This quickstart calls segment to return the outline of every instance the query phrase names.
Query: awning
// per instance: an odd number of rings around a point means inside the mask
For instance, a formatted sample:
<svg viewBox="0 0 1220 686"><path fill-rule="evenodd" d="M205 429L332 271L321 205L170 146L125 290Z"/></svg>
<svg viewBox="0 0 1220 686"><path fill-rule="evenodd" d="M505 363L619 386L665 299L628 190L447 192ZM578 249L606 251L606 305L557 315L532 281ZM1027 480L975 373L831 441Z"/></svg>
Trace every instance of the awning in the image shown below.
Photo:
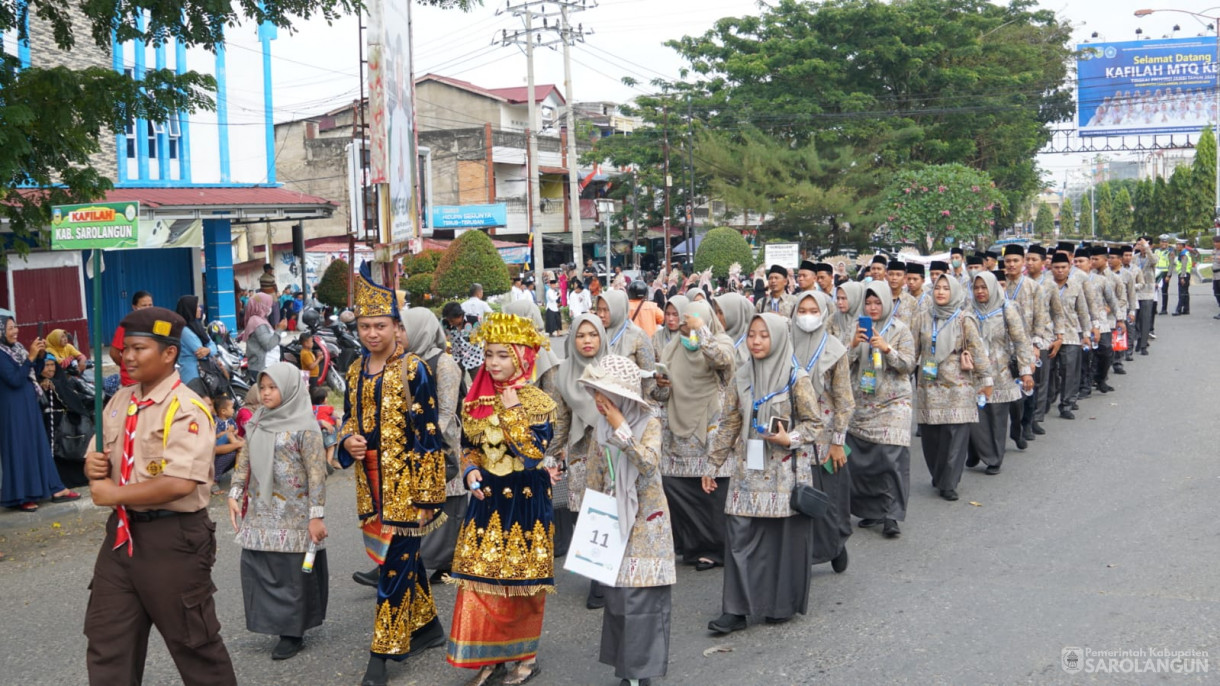
<svg viewBox="0 0 1220 686"><path fill-rule="evenodd" d="M687 254L687 241L685 240L671 249L672 253L677 254ZM694 249L697 250L699 245L705 236L695 236L693 240L694 244Z"/></svg>
<svg viewBox="0 0 1220 686"><path fill-rule="evenodd" d="M568 175L568 169L561 167L543 166L539 166L539 173L545 175Z"/></svg>

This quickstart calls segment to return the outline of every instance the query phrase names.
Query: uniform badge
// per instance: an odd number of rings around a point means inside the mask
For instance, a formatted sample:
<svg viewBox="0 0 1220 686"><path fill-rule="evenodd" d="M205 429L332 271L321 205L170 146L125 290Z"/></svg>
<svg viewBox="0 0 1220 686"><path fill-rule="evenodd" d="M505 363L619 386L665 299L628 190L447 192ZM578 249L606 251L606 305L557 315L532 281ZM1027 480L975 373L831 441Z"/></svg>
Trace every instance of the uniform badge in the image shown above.
<svg viewBox="0 0 1220 686"><path fill-rule="evenodd" d="M153 461L147 464L146 469L151 476L156 476L163 472L164 467L163 460L158 461Z"/></svg>
<svg viewBox="0 0 1220 686"><path fill-rule="evenodd" d="M135 402L129 405L127 412L127 416L133 416L137 414L139 409Z"/></svg>
<svg viewBox="0 0 1220 686"><path fill-rule="evenodd" d="M199 432L199 425L196 421L191 421L188 426L188 432L197 435Z"/></svg>

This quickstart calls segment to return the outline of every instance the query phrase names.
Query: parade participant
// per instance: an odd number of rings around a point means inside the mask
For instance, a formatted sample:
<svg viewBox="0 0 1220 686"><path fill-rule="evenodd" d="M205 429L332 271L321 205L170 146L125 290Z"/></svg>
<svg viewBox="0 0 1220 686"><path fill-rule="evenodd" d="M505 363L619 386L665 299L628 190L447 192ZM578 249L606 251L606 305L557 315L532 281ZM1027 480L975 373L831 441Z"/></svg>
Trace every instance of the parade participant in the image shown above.
<svg viewBox="0 0 1220 686"><path fill-rule="evenodd" d="M910 374L916 370L913 339L910 329L902 322L893 317L893 306L888 286L867 285L864 292L864 315L871 320L872 337L857 322L850 352L856 406L848 431L847 443L851 451L848 461L852 482L852 514L861 518L860 527L882 526L886 538L897 538L901 533L898 523L905 519L909 488L911 413L912 396Z"/></svg>
<svg viewBox="0 0 1220 686"><path fill-rule="evenodd" d="M1123 267L1123 246L1111 247L1108 257L1108 271L1116 290L1116 295L1124 312L1124 316L1121 322L1129 339L1127 350L1122 352L1116 351L1112 368L1115 374L1122 375L1126 374L1123 363L1127 358L1135 344L1132 326L1135 320L1135 313L1138 306L1135 293L1135 280L1132 274Z"/></svg>
<svg viewBox="0 0 1220 686"><path fill-rule="evenodd" d="M829 321L834 311L833 300L825 293L809 291L799 294L791 329L796 364L809 375L823 420L821 429L810 445L803 447L812 466L812 485L830 497L831 505L826 517L812 522L812 564L830 562L835 573L844 572L848 564L847 540L852 532L850 504L851 480L844 447L847 431L855 406L847 348L830 333Z"/></svg>
<svg viewBox="0 0 1220 686"><path fill-rule="evenodd" d="M447 661L454 666L480 670L469 683L478 686L494 678L505 684L522 684L541 672L536 657L542 629L546 593L553 590L553 519L551 487L559 472L547 466L544 453L552 442L555 404L542 390L529 385L537 352L550 343L523 317L503 313L490 315L474 337L484 346L485 360L465 399L461 418L463 434L462 475L472 497L461 528L449 583L459 586L447 650ZM510 673L504 665L512 660L518 663Z"/></svg>
<svg viewBox="0 0 1220 686"><path fill-rule="evenodd" d="M915 300L905 293L907 268L905 263L896 259L888 262L886 274L886 281L891 291L891 296L894 308L894 316L910 327L915 311Z"/></svg>
<svg viewBox="0 0 1220 686"><path fill-rule="evenodd" d="M104 409L102 425L103 452L87 452L85 469L94 505L115 508L107 521L106 536L95 565L83 630L88 640L87 663L90 685L137 684L143 679L149 629L155 625L174 661L184 684L237 684L232 664L220 634L213 596L215 589L211 574L216 552L215 527L207 512L213 473L214 432L202 399L181 382L175 368L184 320L169 309L151 307L130 312L123 320L125 365L135 384L115 395Z"/></svg>
<svg viewBox="0 0 1220 686"><path fill-rule="evenodd" d="M1073 413L1079 393L1079 382L1082 344L1088 341L1093 327L1084 293L1079 282L1070 279L1071 261L1064 252L1056 252L1052 259L1051 270L1057 297L1061 305L1064 318L1062 344L1055 356L1047 402L1059 398L1058 410L1061 418L1071 420L1075 418Z"/></svg>
<svg viewBox="0 0 1220 686"><path fill-rule="evenodd" d="M1113 344L1113 331L1121 326L1125 326L1125 309L1118 297L1117 291L1108 271L1107 259L1108 249L1103 246L1093 246L1090 251L1089 274L1087 278L1097 285L1104 303L1105 313L1101 330L1101 336L1094 348L1092 359L1092 380L1100 393L1107 393L1115 389L1107 384L1108 373L1114 359Z"/></svg>
<svg viewBox="0 0 1220 686"><path fill-rule="evenodd" d="M366 552L379 566L375 619L370 658L361 686L383 686L387 681L387 659L398 661L444 643L444 630L436 614L428 578L420 554L422 537L443 525L446 481L443 438L438 429L439 420L436 381L433 371L416 355L404 351L395 338L401 326L395 291L373 283L368 261L361 266L354 285L354 312L363 349L362 357L348 369L344 413L345 421L339 433L336 457L344 469L356 465L356 508L361 524Z"/></svg>
<svg viewBox="0 0 1220 686"><path fill-rule="evenodd" d="M594 315L586 314L573 320L570 335L565 343L565 355L548 384L541 387L556 404L555 434L546 452L566 465L567 495L566 503L552 497L557 520L557 546L559 542L560 511L573 514L579 511L586 484L586 458L599 455L591 435L599 417L593 400L579 382L585 368L607 355L608 341L600 319ZM585 605L590 609L598 609L604 605L604 597L597 582L592 580Z"/></svg>
<svg viewBox="0 0 1220 686"><path fill-rule="evenodd" d="M1094 377L1094 358L1103 333L1109 333L1107 311L1100 284L1092 280L1090 248L1082 247L1074 251L1072 276L1081 287L1090 316L1092 326L1088 343L1082 346L1081 365L1081 376L1079 382L1079 399L1091 396Z"/></svg>
<svg viewBox="0 0 1220 686"><path fill-rule="evenodd" d="M927 310L931 305L932 299L925 290L925 265L915 262L907 262L905 282L909 299L913 301L912 312L909 319L904 321L909 325L917 313Z"/></svg>
<svg viewBox="0 0 1220 686"><path fill-rule="evenodd" d="M1016 308L1027 336L1033 347L1030 352L1033 359L1040 359L1040 350L1049 344L1041 335L1050 328L1049 312L1039 306L1038 285L1025 275L1025 250L1021 245L1011 244L1003 248L1005 299ZM1023 396L1009 406L1009 435L1020 450L1027 449L1027 442L1034 439L1032 428L1034 396ZM1027 423L1026 418L1027 410L1029 415Z"/></svg>
<svg viewBox="0 0 1220 686"><path fill-rule="evenodd" d="M1026 396L1023 416L1023 435L1028 440L1033 440L1033 436L1045 434L1045 429L1041 426L1050 403L1050 381L1052 365L1062 345L1067 325L1067 320L1052 276L1046 268L1046 249L1039 245L1032 245L1025 256L1026 277L1037 286L1037 297L1033 304L1039 310L1033 321L1041 321L1043 325L1041 329L1031 334L1038 355L1035 367L1035 390L1033 396Z"/></svg>
<svg viewBox="0 0 1220 686"><path fill-rule="evenodd" d="M672 510L674 539L685 563L704 571L724 564L725 498L727 488L710 495L703 491L701 478L709 473L708 455L716 428L723 424L723 409L727 404L726 395L735 392L733 381L737 361L732 339L725 332L707 303L687 303L681 307L679 336L661 352L668 373L666 378L658 380L659 392L664 402L665 427L661 466L665 494ZM721 485L726 485L732 467L722 467L714 472Z"/></svg>
<svg viewBox="0 0 1220 686"><path fill-rule="evenodd" d="M818 290L828 295L833 303L834 297L835 280L834 277L834 266L828 263L820 262L815 265L816 282Z"/></svg>
<svg viewBox="0 0 1220 686"><path fill-rule="evenodd" d="M866 282L871 281L881 282L885 280L887 268L889 261L884 254L875 254L871 261L868 269Z"/></svg>
<svg viewBox="0 0 1220 686"><path fill-rule="evenodd" d="M922 449L933 484L943 499L955 502L958 498L957 488L966 462L971 428L979 419L977 396L980 391L988 399L993 394L992 369L975 319L962 310L966 300L966 291L955 278L945 275L936 281L933 290L933 306L919 314L913 331L916 357L919 367L916 389L916 421L919 426Z"/></svg>
<svg viewBox="0 0 1220 686"><path fill-rule="evenodd" d="M982 253L984 271L995 271L999 269L999 260L1001 259L1001 255L995 251L989 250Z"/></svg>
<svg viewBox="0 0 1220 686"><path fill-rule="evenodd" d="M863 312L865 285L857 282L847 282L840 285L835 292L836 312L830 323L832 336L836 337L847 349L852 347L859 319Z"/></svg>
<svg viewBox="0 0 1220 686"><path fill-rule="evenodd" d="M763 616L769 625L787 622L797 613L807 613L811 566L812 519L790 508L790 495L796 484L810 484L811 468L804 445L815 441L823 428L813 384L803 369L793 367L789 320L773 313L755 315L747 331L751 362L737 369L736 393L728 393L723 422L714 438L707 474L702 478L704 491L711 493L719 488L714 473L731 458L732 472L727 500L727 540L721 617L709 623L709 630L722 635L746 628L748 615ZM733 450L739 441L748 445L745 451Z"/></svg>
<svg viewBox="0 0 1220 686"><path fill-rule="evenodd" d="M973 280L983 269L983 256L976 254L969 256L966 260L966 276L963 281L963 285L968 290L972 289Z"/></svg>
<svg viewBox="0 0 1220 686"><path fill-rule="evenodd" d="M664 308L664 321L653 336L652 341L655 355L659 359L662 352L671 340L677 338L680 323L679 308L690 301L684 295L675 295L669 299Z"/></svg>
<svg viewBox="0 0 1220 686"><path fill-rule="evenodd" d="M127 373L122 360L123 341L126 335L121 326L117 326L111 341L109 353L110 358L119 369L119 376L120 386L129 386L135 383ZM131 300L131 307L132 311L153 306L153 298L151 294L143 290L135 292ZM112 394L114 389L108 384L106 390Z"/></svg>
<svg viewBox="0 0 1220 686"><path fill-rule="evenodd" d="M715 310L727 335L733 342L735 362L735 367L739 368L750 361L749 351L745 343L747 337L749 324L755 312L748 301L742 296L735 294L725 294L714 298Z"/></svg>
<svg viewBox="0 0 1220 686"><path fill-rule="evenodd" d="M771 312L784 317L790 317L794 306L793 296L787 293L789 274L785 267L772 264L768 271L767 282L768 292L766 296L755 303L755 312Z"/></svg>
<svg viewBox="0 0 1220 686"><path fill-rule="evenodd" d="M949 263L938 260L934 260L930 262L928 270L931 284L935 284L941 275L948 273L952 275L950 271ZM957 278L955 275L953 278Z"/></svg>
<svg viewBox="0 0 1220 686"><path fill-rule="evenodd" d="M437 425L444 447L447 475L453 475L446 484L443 512L446 520L436 531L422 539L420 553L424 568L433 569L431 581L437 584L450 569L461 518L465 511L467 492L459 475L461 430L458 421L463 383L463 371L453 356L446 351L446 339L439 321L430 309L414 306L400 313L406 337L405 351L420 358L433 374L437 406Z"/></svg>
<svg viewBox="0 0 1220 686"><path fill-rule="evenodd" d="M1148 350L1156 308L1155 274L1156 258L1152 252L1149 239L1142 236L1135 246L1135 252L1139 254L1135 259L1135 265L1139 273L1137 292L1138 311L1137 318L1139 335L1136 347L1140 355L1144 356L1148 355ZM1220 283L1220 279L1213 278L1213 284ZM1220 256L1219 249L1213 255Z"/></svg>
<svg viewBox="0 0 1220 686"><path fill-rule="evenodd" d="M1171 316L1190 315L1190 299L1189 288L1194 266L1193 256L1187 248L1187 243L1185 239L1178 239L1176 249L1173 254L1173 272L1177 282L1178 290L1178 300L1174 311Z"/></svg>
<svg viewBox="0 0 1220 686"><path fill-rule="evenodd" d="M241 582L247 629L252 632L280 636L272 654L272 660L290 659L302 649L304 632L325 622L329 578L326 551L322 546L328 532L323 518L326 498L326 460L321 431L299 369L289 363L275 363L261 373L257 383L262 405L249 426L249 445L238 454L228 501L229 515L241 553Z"/></svg>
<svg viewBox="0 0 1220 686"><path fill-rule="evenodd" d="M978 420L970 428L968 467L976 466L980 461L987 465L985 470L987 474L994 475L1000 472L1006 446L1006 430L1009 419L1009 404L1020 400L1023 392L1027 393L1033 390L1033 350L1017 307L1009 307L1003 291L994 275L989 272L982 272L974 280L972 308L965 313L977 319L995 388L984 406L980 408ZM1020 386L1016 385L1010 361L1015 358L1015 375L1020 377ZM984 379L977 382L976 388L981 391Z"/></svg>
<svg viewBox="0 0 1220 686"><path fill-rule="evenodd" d="M1135 249L1133 245L1122 245L1120 257L1121 269L1129 276L1128 307L1129 340L1125 358L1126 361L1132 361L1137 348L1140 335L1139 306L1141 291L1143 287L1143 273L1135 263L1134 258Z"/></svg>
<svg viewBox="0 0 1220 686"><path fill-rule="evenodd" d="M622 356L609 355L586 367L580 379L600 416L596 424L588 471L588 487L615 497L620 531L627 545L615 585L605 588L606 599L598 661L615 667L615 675L628 684L650 685L653 678L666 676L668 666L672 601L671 588L676 580L669 509L660 476L661 425L640 393L640 369Z"/></svg>
<svg viewBox="0 0 1220 686"><path fill-rule="evenodd" d="M960 281L967 279L968 275L966 269L964 250L956 246L950 249L949 270L952 276Z"/></svg>
<svg viewBox="0 0 1220 686"><path fill-rule="evenodd" d="M796 283L798 292L812 290L816 287L817 279L817 268L815 263L809 260L805 260L801 262L796 274Z"/></svg>
<svg viewBox="0 0 1220 686"><path fill-rule="evenodd" d="M631 359L640 369L649 372L654 372L656 367L656 353L647 334L628 318L628 298L625 292L614 290L609 290L598 297L594 302L595 312L601 320L608 339L608 352ZM647 398L655 400L655 379L649 378L642 381L643 394Z"/></svg>

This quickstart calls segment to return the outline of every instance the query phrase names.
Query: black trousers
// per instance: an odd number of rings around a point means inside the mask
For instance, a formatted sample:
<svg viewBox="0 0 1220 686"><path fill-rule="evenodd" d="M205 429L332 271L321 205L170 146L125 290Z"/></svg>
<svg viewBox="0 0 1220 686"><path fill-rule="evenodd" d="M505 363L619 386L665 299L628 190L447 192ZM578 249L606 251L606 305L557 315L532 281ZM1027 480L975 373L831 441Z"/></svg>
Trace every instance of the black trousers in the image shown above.
<svg viewBox="0 0 1220 686"><path fill-rule="evenodd" d="M1114 358L1114 352L1112 346L1112 332L1105 332L1100 335L1100 341L1097 347L1092 351L1093 365L1093 379L1099 386L1105 383Z"/></svg>
<svg viewBox="0 0 1220 686"><path fill-rule="evenodd" d="M1079 372L1077 379L1077 386L1079 390L1079 397L1087 397L1091 392L1094 375L1093 369L1096 346L1089 349L1082 348L1080 357Z"/></svg>
<svg viewBox="0 0 1220 686"><path fill-rule="evenodd" d="M1189 289L1191 276L1187 275L1182 275L1177 278L1178 286L1178 301L1175 309L1175 313L1188 315L1190 312L1190 300Z"/></svg>
<svg viewBox="0 0 1220 686"><path fill-rule="evenodd" d="M1035 391L1033 395L1027 398L1025 426L1031 426L1036 422L1041 424L1049 407L1050 399L1049 390L1052 365L1048 350L1041 350L1040 355L1041 365L1034 368Z"/></svg>
<svg viewBox="0 0 1220 686"><path fill-rule="evenodd" d="M1160 311L1162 314L1167 313L1167 306L1169 293L1170 274L1166 272L1157 278L1161 283L1161 298Z"/></svg>
<svg viewBox="0 0 1220 686"><path fill-rule="evenodd" d="M1138 337L1135 346L1136 350L1141 351L1147 350L1149 342L1149 335L1152 330L1152 325L1156 312L1156 302L1153 300L1140 300L1136 320L1138 333Z"/></svg>
<svg viewBox="0 0 1220 686"><path fill-rule="evenodd" d="M1050 379L1054 387L1051 393L1051 399L1058 397L1058 407L1061 412L1066 409L1070 410L1072 405L1077 401L1080 387L1080 368L1082 350L1080 345L1062 345L1054 361L1054 369Z"/></svg>
<svg viewBox="0 0 1220 686"><path fill-rule="evenodd" d="M1218 305L1220 305L1220 274L1213 273L1213 280L1212 284L1213 294L1216 300Z"/></svg>

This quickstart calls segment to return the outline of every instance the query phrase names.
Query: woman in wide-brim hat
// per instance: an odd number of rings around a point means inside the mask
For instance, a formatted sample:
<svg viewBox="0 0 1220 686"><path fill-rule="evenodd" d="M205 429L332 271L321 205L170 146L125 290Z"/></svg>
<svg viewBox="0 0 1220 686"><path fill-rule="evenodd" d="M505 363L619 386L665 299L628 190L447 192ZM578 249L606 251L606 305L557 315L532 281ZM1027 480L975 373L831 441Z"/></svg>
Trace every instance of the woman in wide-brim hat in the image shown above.
<svg viewBox="0 0 1220 686"><path fill-rule="evenodd" d="M621 532L627 541L624 557L615 585L604 588L605 604L599 660L615 667L615 675L627 683L649 684L652 678L665 676L667 670L671 605L671 586L676 582L670 514L660 475L661 424L641 395L639 367L625 357L608 355L586 367L579 381L592 396L599 416L594 435L601 454L591 457L587 466L587 487L615 496Z"/></svg>

